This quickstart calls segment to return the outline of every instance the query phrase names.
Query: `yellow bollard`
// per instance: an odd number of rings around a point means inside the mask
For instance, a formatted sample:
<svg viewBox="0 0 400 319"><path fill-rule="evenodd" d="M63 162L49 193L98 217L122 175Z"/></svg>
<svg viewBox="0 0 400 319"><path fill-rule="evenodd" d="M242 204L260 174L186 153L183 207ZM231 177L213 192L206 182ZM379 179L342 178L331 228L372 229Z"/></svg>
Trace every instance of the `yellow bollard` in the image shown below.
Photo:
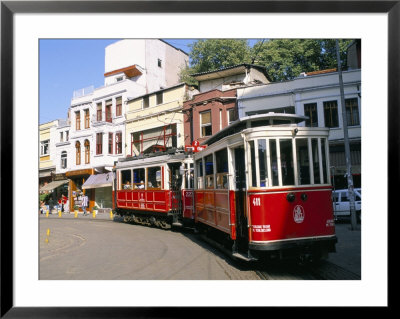
<svg viewBox="0 0 400 319"><path fill-rule="evenodd" d="M61 209L58 213L59 219L62 215Z"/></svg>
<svg viewBox="0 0 400 319"><path fill-rule="evenodd" d="M96 214L94 210L92 214L94 219L95 217L96 219Z"/></svg>
<svg viewBox="0 0 400 319"><path fill-rule="evenodd" d="M45 240L46 243L49 243L49 241L47 237Z"/></svg>
<svg viewBox="0 0 400 319"><path fill-rule="evenodd" d="M74 212L74 218L77 218L78 216L78 212L76 209Z"/></svg>
<svg viewBox="0 0 400 319"><path fill-rule="evenodd" d="M113 218L113 214L111 209L110 211L110 218L112 221Z"/></svg>
<svg viewBox="0 0 400 319"><path fill-rule="evenodd" d="M49 215L49 211L47 209L46 214L47 219Z"/></svg>
<svg viewBox="0 0 400 319"><path fill-rule="evenodd" d="M47 237L51 236L50 235L50 229L48 227L47 231L46 235L47 233Z"/></svg>

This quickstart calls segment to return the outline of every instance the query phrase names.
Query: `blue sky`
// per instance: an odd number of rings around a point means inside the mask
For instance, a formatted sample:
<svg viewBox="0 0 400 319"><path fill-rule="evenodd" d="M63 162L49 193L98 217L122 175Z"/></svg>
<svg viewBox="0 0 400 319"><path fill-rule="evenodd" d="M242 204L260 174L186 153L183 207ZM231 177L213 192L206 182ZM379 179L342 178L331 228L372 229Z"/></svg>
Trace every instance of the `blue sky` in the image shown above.
<svg viewBox="0 0 400 319"><path fill-rule="evenodd" d="M93 85L96 89L104 84L104 61L105 47L119 40L120 39L41 39L39 43L39 120L40 124L59 119L66 119L68 110L74 90L81 89ZM188 45L197 40L183 39L166 39L165 41L189 54L190 49ZM256 41L251 40L250 45Z"/></svg>

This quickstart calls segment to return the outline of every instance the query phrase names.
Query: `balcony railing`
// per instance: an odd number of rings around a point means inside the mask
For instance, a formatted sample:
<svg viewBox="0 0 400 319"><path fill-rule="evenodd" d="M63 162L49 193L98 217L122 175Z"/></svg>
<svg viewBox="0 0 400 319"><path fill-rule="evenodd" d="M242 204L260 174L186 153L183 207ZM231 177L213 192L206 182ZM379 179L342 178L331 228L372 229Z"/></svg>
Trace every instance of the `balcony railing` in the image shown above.
<svg viewBox="0 0 400 319"><path fill-rule="evenodd" d="M125 120L126 119L126 115L123 114L123 115L117 117L117 116L114 115L116 114L112 114L110 118L106 118L106 117L105 113L102 113L102 115L101 120L98 120L97 114L92 114L91 117L91 122L92 124L109 123L113 123L117 118L121 118L122 116Z"/></svg>
<svg viewBox="0 0 400 319"><path fill-rule="evenodd" d="M93 85L91 86L76 90L73 93L73 99L78 98L83 96L88 95L94 92L94 87Z"/></svg>

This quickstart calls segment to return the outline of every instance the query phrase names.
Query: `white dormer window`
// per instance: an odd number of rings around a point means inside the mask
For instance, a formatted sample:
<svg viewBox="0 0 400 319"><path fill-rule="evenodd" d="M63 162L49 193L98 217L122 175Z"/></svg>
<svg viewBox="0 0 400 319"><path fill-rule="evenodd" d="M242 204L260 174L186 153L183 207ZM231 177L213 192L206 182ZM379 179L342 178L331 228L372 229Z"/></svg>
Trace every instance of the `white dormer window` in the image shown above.
<svg viewBox="0 0 400 319"><path fill-rule="evenodd" d="M125 78L122 76L118 76L120 77L116 77L116 82L119 82L123 80Z"/></svg>

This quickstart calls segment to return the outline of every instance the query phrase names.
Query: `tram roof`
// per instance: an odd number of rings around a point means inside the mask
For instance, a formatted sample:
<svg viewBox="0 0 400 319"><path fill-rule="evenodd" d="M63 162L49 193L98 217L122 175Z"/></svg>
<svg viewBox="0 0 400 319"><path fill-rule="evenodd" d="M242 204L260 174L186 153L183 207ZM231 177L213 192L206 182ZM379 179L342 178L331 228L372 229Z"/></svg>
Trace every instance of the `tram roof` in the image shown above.
<svg viewBox="0 0 400 319"><path fill-rule="evenodd" d="M118 162L116 162L116 168L146 166L150 164L156 164L168 162L178 162L184 160L186 157L184 153L177 152L175 149L168 152L160 152L143 155L133 157L121 158L118 159Z"/></svg>
<svg viewBox="0 0 400 319"><path fill-rule="evenodd" d="M202 143L200 144L205 145L210 145L226 136L234 134L239 132L247 128L263 126L281 125L285 125L296 124L306 120L309 117L295 114L280 113L268 112L270 113L252 115L241 118L233 122L228 126L213 135Z"/></svg>

